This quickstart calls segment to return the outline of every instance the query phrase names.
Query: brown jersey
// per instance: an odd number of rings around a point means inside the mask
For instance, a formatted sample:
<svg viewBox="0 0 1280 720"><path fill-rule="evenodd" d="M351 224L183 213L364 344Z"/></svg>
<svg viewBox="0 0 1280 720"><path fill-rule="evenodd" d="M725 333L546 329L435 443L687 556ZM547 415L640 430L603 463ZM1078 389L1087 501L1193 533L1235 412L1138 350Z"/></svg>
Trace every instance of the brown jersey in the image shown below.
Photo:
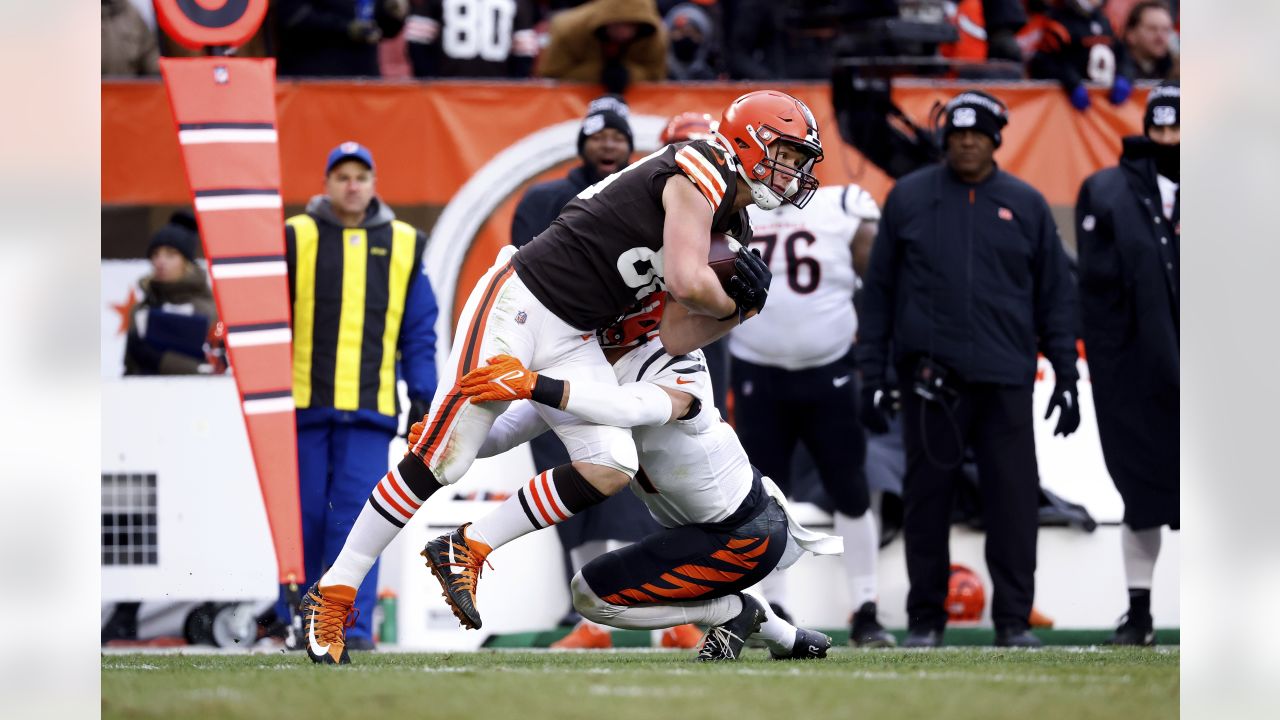
<svg viewBox="0 0 1280 720"><path fill-rule="evenodd" d="M737 173L734 156L712 141L698 140L670 145L630 165L582 191L568 203L549 228L521 249L512 260L519 277L539 301L569 325L587 332L607 328L640 300L665 287L662 255L665 215L661 194L669 177L678 176L696 185L713 210L712 231L731 234L746 242L751 228L745 211L733 212Z"/></svg>

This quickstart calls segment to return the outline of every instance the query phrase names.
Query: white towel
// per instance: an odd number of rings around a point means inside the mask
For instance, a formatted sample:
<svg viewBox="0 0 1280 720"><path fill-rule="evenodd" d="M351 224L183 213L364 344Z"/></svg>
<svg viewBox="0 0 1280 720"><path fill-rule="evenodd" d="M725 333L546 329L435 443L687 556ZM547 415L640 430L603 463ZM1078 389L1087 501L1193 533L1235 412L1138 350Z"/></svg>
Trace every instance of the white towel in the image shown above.
<svg viewBox="0 0 1280 720"><path fill-rule="evenodd" d="M787 517L789 528L789 537L786 549L777 566L778 570L790 567L806 552L816 555L842 555L844 550L843 538L808 529L795 520L791 512L785 495L777 485L765 475L762 480L766 493L777 501Z"/></svg>

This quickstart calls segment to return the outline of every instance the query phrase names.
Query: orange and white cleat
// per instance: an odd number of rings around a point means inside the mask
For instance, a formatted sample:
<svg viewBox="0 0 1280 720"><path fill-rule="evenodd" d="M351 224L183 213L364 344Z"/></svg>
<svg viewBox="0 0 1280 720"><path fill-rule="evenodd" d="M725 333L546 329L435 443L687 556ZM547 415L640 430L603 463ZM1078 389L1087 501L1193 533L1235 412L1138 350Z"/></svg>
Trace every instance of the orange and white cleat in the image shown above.
<svg viewBox="0 0 1280 720"><path fill-rule="evenodd" d="M443 596L461 624L468 629L478 629L483 625L476 606L476 590L487 556L492 551L487 545L467 537L465 531L470 523L466 523L454 531L441 536L429 542L421 553L426 559L433 574L440 583Z"/></svg>
<svg viewBox="0 0 1280 720"><path fill-rule="evenodd" d="M613 647L611 632L592 623L583 620L567 635L549 646L553 649L608 649Z"/></svg>
<svg viewBox="0 0 1280 720"><path fill-rule="evenodd" d="M350 659L345 644L345 630L355 624L356 616L353 606L357 588L341 585L328 586L321 589L317 583L312 585L302 600L299 607L303 622L303 629L308 657L316 664L350 664Z"/></svg>
<svg viewBox="0 0 1280 720"><path fill-rule="evenodd" d="M704 633L692 624L685 624L663 630L660 641L660 646L664 648L670 648L691 649L700 647Z"/></svg>

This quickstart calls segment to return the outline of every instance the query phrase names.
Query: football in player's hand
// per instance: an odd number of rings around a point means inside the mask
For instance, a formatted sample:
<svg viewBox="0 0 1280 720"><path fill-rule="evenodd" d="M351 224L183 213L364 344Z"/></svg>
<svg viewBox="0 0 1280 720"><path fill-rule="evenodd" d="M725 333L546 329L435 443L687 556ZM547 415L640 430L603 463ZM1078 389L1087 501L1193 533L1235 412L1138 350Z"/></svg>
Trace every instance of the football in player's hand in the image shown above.
<svg viewBox="0 0 1280 720"><path fill-rule="evenodd" d="M735 273L735 261L737 257L737 251L741 246L737 240L722 233L712 232L711 239L708 265L715 272L722 286L727 292L729 280Z"/></svg>

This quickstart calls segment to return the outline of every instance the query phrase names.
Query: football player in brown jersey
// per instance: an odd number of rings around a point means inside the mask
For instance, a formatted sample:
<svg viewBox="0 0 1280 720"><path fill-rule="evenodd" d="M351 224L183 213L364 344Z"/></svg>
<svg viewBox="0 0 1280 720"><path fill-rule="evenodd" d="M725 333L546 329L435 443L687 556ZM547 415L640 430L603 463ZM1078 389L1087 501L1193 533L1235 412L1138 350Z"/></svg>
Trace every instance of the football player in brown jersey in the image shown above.
<svg viewBox="0 0 1280 720"><path fill-rule="evenodd" d="M740 252L741 271L726 291L706 263L712 231L749 238L748 203L770 210L786 202L803 207L818 186L812 167L823 158L816 122L804 103L784 93L766 90L745 94L725 109L714 138L668 145L579 193L550 227L522 249L504 248L467 299L422 434L401 463L378 482L334 564L309 592L301 605L309 656L317 663L349 663L342 629L357 588L372 563L435 490L458 481L469 468L505 403L472 404L459 389L458 380L494 355L512 355L538 377L535 396L559 398L571 381L618 382L596 339L596 332L614 324L635 302L660 289L672 296L662 315L662 344L673 356L691 351L721 336L764 306L770 276L757 254ZM482 623L475 605L477 582L489 552L513 539L564 520L628 486L638 467L636 449L628 429L590 423L558 410L559 401L541 404L539 410L570 452L571 462L538 475L490 514L428 544L423 553L461 623L477 629ZM514 384L529 382L530 372L518 370L499 381Z"/></svg>

